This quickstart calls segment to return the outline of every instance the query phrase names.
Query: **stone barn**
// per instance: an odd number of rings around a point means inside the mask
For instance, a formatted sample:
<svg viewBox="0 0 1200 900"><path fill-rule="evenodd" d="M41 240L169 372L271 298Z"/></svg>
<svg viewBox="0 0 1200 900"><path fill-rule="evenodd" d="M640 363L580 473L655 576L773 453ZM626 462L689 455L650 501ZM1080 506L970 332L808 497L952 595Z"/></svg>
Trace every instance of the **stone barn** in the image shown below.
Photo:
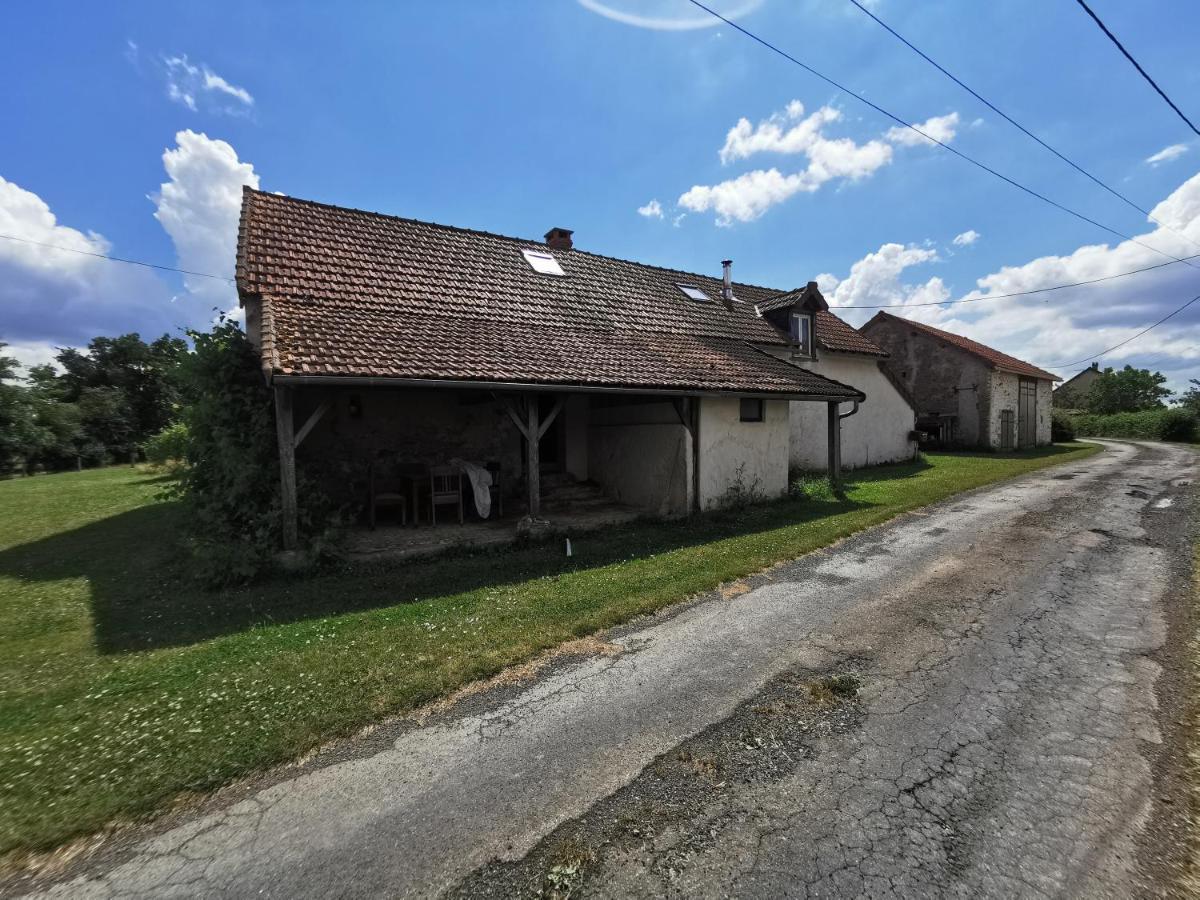
<svg viewBox="0 0 1200 900"><path fill-rule="evenodd" d="M943 445L996 450L1022 449L1051 443L1052 391L1057 375L962 336L881 311L862 327L862 332L889 354L885 363L913 398L916 407L918 428L935 436Z"/></svg>

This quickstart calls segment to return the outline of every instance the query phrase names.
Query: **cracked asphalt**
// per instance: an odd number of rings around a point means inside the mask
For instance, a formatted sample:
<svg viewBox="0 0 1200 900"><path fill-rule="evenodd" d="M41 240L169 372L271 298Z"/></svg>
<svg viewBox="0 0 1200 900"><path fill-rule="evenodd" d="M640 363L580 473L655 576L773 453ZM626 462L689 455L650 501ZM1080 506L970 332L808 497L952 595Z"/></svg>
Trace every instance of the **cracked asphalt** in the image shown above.
<svg viewBox="0 0 1200 900"><path fill-rule="evenodd" d="M1194 629L1190 605L1195 454L1173 446L1113 443L1095 457L950 499L750 579L745 592L720 592L604 635L620 652L563 661L530 683L475 695L423 722L396 721L143 830L131 832L39 881L5 886L15 894L82 897L517 896L1092 896L1171 895L1171 869L1181 861L1187 811L1179 764L1192 702L1183 660Z"/></svg>

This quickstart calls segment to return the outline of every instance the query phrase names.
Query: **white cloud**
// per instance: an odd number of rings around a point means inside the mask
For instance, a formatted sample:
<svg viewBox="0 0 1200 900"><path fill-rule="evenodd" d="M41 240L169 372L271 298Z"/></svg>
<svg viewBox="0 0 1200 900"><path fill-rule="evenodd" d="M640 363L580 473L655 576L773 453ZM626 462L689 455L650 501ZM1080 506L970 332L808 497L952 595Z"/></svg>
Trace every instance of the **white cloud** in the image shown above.
<svg viewBox="0 0 1200 900"><path fill-rule="evenodd" d="M231 83L204 64L196 65L190 62L186 54L164 58L168 98L197 112L202 104L207 112L234 114L245 114L254 106L254 99L247 89Z"/></svg>
<svg viewBox="0 0 1200 900"><path fill-rule="evenodd" d="M830 139L823 134L823 127L841 119L840 111L825 106L805 118L803 104L793 100L785 109L754 126L744 117L729 131L719 154L723 164L759 153L801 154L807 157L808 168L785 175L776 168L754 170L714 185L695 185L678 198L678 205L694 212L716 211L718 225L755 220L772 206L800 192L814 192L827 182L837 179L858 180L869 176L892 160L892 147L878 139L859 144L848 138Z"/></svg>
<svg viewBox="0 0 1200 900"><path fill-rule="evenodd" d="M957 235L953 239L954 246L968 246L973 244L978 240L981 235L973 229L970 229Z"/></svg>
<svg viewBox="0 0 1200 900"><path fill-rule="evenodd" d="M931 138L942 143L950 143L956 135L959 118L958 112L952 112L946 115L931 118L922 123L915 123L915 128L924 133L920 134L911 128L900 126L892 127L886 134L886 138L893 143L904 146L932 145Z"/></svg>
<svg viewBox="0 0 1200 900"><path fill-rule="evenodd" d="M233 147L225 141L212 139L204 134L185 129L176 135L176 146L163 152L163 162L169 179L152 199L156 207L155 216L174 242L180 268L227 277L233 277L237 233L243 186L259 187L259 179L250 163L240 161ZM236 292L232 283L210 278L184 275L184 283L192 296L223 309L231 307L236 303Z"/></svg>
<svg viewBox="0 0 1200 900"><path fill-rule="evenodd" d="M637 213L642 216L649 218L654 218L663 219L663 210L660 203L657 199L653 199L643 206L637 208Z"/></svg>
<svg viewBox="0 0 1200 900"><path fill-rule="evenodd" d="M1174 144L1164 148L1146 159L1147 163L1153 166L1176 159L1184 154L1189 150L1186 144Z"/></svg>
<svg viewBox="0 0 1200 900"><path fill-rule="evenodd" d="M19 364L26 372L35 366L46 364L52 365L57 369L62 369L58 365L55 358L58 352L58 347L51 342L41 341L25 344L10 344L0 349L0 355L15 358ZM4 335L0 335L1 340Z"/></svg>
<svg viewBox="0 0 1200 900"><path fill-rule="evenodd" d="M82 345L92 336L136 329L148 334L158 334L173 327L175 317L164 282L147 270L105 260L89 254L106 254L113 250L108 240L94 231L85 231L60 223L48 204L35 193L0 177L0 232L25 241L0 239L0 307L3 311L0 338L16 346L36 348L47 343Z"/></svg>
<svg viewBox="0 0 1200 900"><path fill-rule="evenodd" d="M606 18L632 26L654 30L688 30L712 27L723 24L716 17L698 10L685 0L602 0L578 0L581 6ZM708 0L711 7L722 15L731 20L744 16L760 6L763 0L742 0L738 3L727 0Z"/></svg>
<svg viewBox="0 0 1200 900"><path fill-rule="evenodd" d="M909 284L901 281L906 269L934 262L939 259L937 252L930 248L887 243L853 264L848 275L843 280L827 273L817 276L818 284L831 306L852 306L895 304L918 302L938 302L949 298L949 293L940 278L934 277L920 284Z"/></svg>
<svg viewBox="0 0 1200 900"><path fill-rule="evenodd" d="M903 284L901 274L907 266L933 260L921 256L930 251L888 245L856 262L844 282L831 275L820 281L832 306L901 303L914 308L891 311L968 336L1027 361L1046 366L1083 359L1127 339L1200 293L1195 269L1180 263L1096 284L1029 296L943 306L915 307L916 303L980 298L1091 280L1167 262L1164 257L1130 240L1114 244L1084 245L1065 255L1046 256L1003 268L977 279L975 290L953 295L936 277L915 285ZM1183 387L1189 377L1200 377L1200 318L1184 313L1100 360L1100 366L1151 363L1166 373L1176 387ZM1153 215L1184 235L1159 227L1137 236L1137 240L1179 257L1196 252L1190 241L1200 243L1200 177L1197 173L1151 210ZM842 316L853 324L862 324L875 310L847 310ZM1067 377L1083 365L1058 370Z"/></svg>
<svg viewBox="0 0 1200 900"><path fill-rule="evenodd" d="M807 152L821 138L821 130L825 125L838 121L841 117L840 111L826 105L804 119L804 107L800 100L792 100L785 109L760 122L755 126L744 116L727 133L725 143L718 154L723 164L746 158L755 153L768 152L791 154Z"/></svg>

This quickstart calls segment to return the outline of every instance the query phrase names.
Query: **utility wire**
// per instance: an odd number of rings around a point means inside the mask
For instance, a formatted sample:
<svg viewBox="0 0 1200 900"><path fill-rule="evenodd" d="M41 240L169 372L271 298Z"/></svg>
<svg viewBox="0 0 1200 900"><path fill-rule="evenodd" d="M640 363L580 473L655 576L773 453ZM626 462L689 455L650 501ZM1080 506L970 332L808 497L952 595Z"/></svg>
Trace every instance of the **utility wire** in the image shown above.
<svg viewBox="0 0 1200 900"><path fill-rule="evenodd" d="M1097 359L1110 353L1114 350L1126 345L1157 327L1200 300L1199 294L1156 322L1129 338L1101 352L1079 360L1069 362L1036 364L1046 369L1068 368Z"/></svg>
<svg viewBox="0 0 1200 900"><path fill-rule="evenodd" d="M1168 224L1158 219L1150 212L1100 179L1039 137L981 95L937 62L882 20L859 0L850 0L850 2L884 29L935 68L994 112L1051 153L1099 186L1160 226L1165 228L1182 237L1194 246L1200 247L1197 243Z"/></svg>
<svg viewBox="0 0 1200 900"><path fill-rule="evenodd" d="M1182 262L1181 258L1153 247L1129 235L1105 225L1038 192L1001 173L995 169L926 133L916 126L853 91L761 37L734 22L697 0L688 0L694 5L749 38L884 116L913 131L930 142L1025 193L1102 230L1172 260Z"/></svg>
<svg viewBox="0 0 1200 900"><path fill-rule="evenodd" d="M830 309L868 309L911 308L952 305L1021 297L1090 285L1141 273L1173 265L1177 261L1170 261L1087 280L1047 287L1003 294L990 294L978 297L944 301L932 301L917 303L903 303L872 305L845 305L831 306ZM1184 262L1200 259L1200 253L1180 260Z"/></svg>
<svg viewBox="0 0 1200 900"><path fill-rule="evenodd" d="M1078 4L1082 7L1104 33L1143 77L1180 118L1184 121L1193 132L1200 136L1200 131L1145 70L1084 0L1077 0Z"/></svg>
<svg viewBox="0 0 1200 900"><path fill-rule="evenodd" d="M235 279L213 274L193 271L131 259L118 257L74 248L70 248L5 234L0 234L0 238L57 250L68 252L154 269L179 273L185 275L204 277L234 283Z"/></svg>

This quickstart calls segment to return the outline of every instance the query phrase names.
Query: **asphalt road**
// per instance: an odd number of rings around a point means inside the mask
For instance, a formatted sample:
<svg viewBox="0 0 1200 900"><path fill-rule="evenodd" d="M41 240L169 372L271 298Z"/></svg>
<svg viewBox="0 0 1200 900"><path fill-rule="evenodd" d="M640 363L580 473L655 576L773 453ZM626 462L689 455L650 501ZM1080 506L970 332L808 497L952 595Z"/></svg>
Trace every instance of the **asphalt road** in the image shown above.
<svg viewBox="0 0 1200 900"><path fill-rule="evenodd" d="M1191 694L1183 661L1194 629L1190 609L1193 453L1169 446L1113 444L1101 455L937 504L675 611L606 635L607 652L566 660L529 683L476 695L424 721L391 723L156 827L114 842L45 883L23 886L53 896L509 896L533 892L577 896L1123 896L1168 893L1186 816L1181 764Z"/></svg>

